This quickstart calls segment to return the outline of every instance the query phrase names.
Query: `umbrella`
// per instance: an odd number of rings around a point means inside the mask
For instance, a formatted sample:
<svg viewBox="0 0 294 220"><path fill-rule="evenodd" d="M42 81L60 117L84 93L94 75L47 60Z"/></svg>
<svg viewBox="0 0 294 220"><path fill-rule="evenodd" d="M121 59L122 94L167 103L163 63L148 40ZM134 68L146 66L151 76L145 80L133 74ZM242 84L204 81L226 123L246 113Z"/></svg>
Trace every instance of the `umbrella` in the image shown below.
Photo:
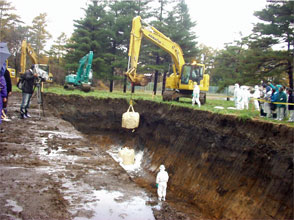
<svg viewBox="0 0 294 220"><path fill-rule="evenodd" d="M1 42L0 43L0 69L4 63L9 56L10 56L10 52L8 50L7 43Z"/></svg>

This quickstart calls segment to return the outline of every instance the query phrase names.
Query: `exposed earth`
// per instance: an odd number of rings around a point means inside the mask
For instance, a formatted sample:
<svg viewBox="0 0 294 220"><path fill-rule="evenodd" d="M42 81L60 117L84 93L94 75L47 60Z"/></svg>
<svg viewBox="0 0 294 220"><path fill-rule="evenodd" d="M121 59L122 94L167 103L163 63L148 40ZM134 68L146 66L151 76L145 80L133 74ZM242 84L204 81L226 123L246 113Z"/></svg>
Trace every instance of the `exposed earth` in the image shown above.
<svg viewBox="0 0 294 220"><path fill-rule="evenodd" d="M78 96L60 96L53 94L45 94L44 99L45 115L38 116L41 112L34 96L30 110L32 118L22 120L18 118L21 99L21 93L14 93L9 100L9 114L11 121L2 123L6 133L0 134L0 170L1 182L0 219L130 219L134 220L155 219L293 219L293 165L294 129L286 126L256 121L243 121L233 116L225 116L197 110L183 108L140 100L135 102L135 110L140 112L140 127L133 132L121 128L121 116L128 108L127 100L85 98ZM167 193L167 202L158 202L156 193L155 178L160 164L165 164L170 177ZM136 150L136 163L125 167L118 158L119 149L125 146Z"/></svg>

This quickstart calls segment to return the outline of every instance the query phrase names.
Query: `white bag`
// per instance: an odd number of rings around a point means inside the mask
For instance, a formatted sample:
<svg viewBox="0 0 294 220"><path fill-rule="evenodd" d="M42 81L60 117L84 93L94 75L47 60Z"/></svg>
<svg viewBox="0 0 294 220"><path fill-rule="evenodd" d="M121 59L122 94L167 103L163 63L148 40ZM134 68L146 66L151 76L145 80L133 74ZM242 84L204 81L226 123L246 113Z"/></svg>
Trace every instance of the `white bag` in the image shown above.
<svg viewBox="0 0 294 220"><path fill-rule="evenodd" d="M138 127L139 125L139 121L140 117L139 113L134 111L134 109L132 105L130 105L127 111L128 112L123 113L122 118L122 127L125 128L130 129L134 129ZM133 111L130 111L131 110Z"/></svg>
<svg viewBox="0 0 294 220"><path fill-rule="evenodd" d="M119 152L119 157L122 158L124 166L125 165L130 165L134 164L135 160L135 158L134 149L130 149L126 147L122 149Z"/></svg>

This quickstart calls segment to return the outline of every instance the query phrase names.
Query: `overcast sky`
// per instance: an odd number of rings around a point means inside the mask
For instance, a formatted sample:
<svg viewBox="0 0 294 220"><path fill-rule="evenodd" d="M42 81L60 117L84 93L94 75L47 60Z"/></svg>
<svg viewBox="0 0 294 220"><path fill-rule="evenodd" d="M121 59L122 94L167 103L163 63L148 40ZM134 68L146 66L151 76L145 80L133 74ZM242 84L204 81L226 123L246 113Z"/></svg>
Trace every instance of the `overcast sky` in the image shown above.
<svg viewBox="0 0 294 220"><path fill-rule="evenodd" d="M253 15L254 12L265 8L266 0L186 0L192 20L197 22L196 30L195 31L198 38L198 42L219 49L223 48L224 44L240 38L239 32L243 32L243 35L247 35L251 32L253 25L251 25L259 20ZM48 30L53 36L53 41L63 32L67 33L68 38L73 32L73 20L77 20L84 16L84 11L80 8L86 8L90 0L7 0L16 8L16 12L27 25L31 25L32 19L42 13L47 12Z"/></svg>

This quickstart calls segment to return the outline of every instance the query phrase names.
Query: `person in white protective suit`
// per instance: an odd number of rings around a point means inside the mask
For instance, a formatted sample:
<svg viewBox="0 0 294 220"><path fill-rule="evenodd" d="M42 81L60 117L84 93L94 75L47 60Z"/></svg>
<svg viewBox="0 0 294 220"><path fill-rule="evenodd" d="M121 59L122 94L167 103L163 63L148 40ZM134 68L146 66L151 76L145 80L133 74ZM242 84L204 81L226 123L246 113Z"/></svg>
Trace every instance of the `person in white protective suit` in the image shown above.
<svg viewBox="0 0 294 220"><path fill-rule="evenodd" d="M250 92L248 90L247 86L241 86L241 94L242 98L241 102L241 106L240 108L241 110L246 109L248 110L249 108L249 104Z"/></svg>
<svg viewBox="0 0 294 220"><path fill-rule="evenodd" d="M160 165L160 170L157 175L156 177L157 191L159 201L161 201L161 200L165 201L166 194L167 184L169 178L168 174L165 170L165 166L164 165Z"/></svg>
<svg viewBox="0 0 294 220"><path fill-rule="evenodd" d="M241 109L242 93L241 88L240 90L239 84L236 83L235 85L234 92L234 98L235 106L237 109Z"/></svg>
<svg viewBox="0 0 294 220"><path fill-rule="evenodd" d="M256 110L259 111L260 111L259 101L255 99L259 99L261 94L260 89L259 91L259 86L257 85L255 85L254 90L254 92L252 96L254 99L254 105Z"/></svg>
<svg viewBox="0 0 294 220"><path fill-rule="evenodd" d="M197 86L197 82L194 82L194 86L192 98L192 106L194 106L196 101L196 104L197 102L199 109L201 106L201 104L199 99L200 97L200 89L198 85Z"/></svg>

